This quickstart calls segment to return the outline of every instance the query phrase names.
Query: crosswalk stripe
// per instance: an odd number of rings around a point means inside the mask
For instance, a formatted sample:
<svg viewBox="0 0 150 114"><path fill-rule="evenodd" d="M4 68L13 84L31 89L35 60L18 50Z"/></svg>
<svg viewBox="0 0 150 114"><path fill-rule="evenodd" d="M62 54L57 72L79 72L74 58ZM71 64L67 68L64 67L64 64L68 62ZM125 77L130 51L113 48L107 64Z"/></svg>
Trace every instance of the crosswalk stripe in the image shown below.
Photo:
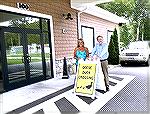
<svg viewBox="0 0 150 114"><path fill-rule="evenodd" d="M109 78L116 79L114 80L122 81L124 78L113 76L109 76Z"/></svg>
<svg viewBox="0 0 150 114"><path fill-rule="evenodd" d="M80 111L68 100L64 97L54 102L56 106L57 106L61 113L67 112L71 112L76 113Z"/></svg>
<svg viewBox="0 0 150 114"><path fill-rule="evenodd" d="M106 94L104 94L100 96L99 96L97 100L90 104L90 106L93 110L93 113L96 113L101 107L102 109L102 105L103 106L112 98L121 90L130 82L136 77L134 76L132 76L126 75L126 79L125 77L124 80L119 83L117 83L117 85L113 87L114 86L110 86L110 91L105 93Z"/></svg>
<svg viewBox="0 0 150 114"><path fill-rule="evenodd" d="M123 80L121 81L115 80L117 79L109 78L111 82L118 83L114 86L110 86L110 91L109 91L104 94L97 92L96 93L96 99L92 102L89 104L84 101L73 93L73 89L72 89L61 94L40 104L30 109L29 109L22 113L20 114L28 114L29 112L33 114L41 109L43 110L44 114L55 113L61 113L60 111L54 102L55 102L63 98L67 99L70 102L80 111L80 114L84 114L88 112L89 113L95 113L101 108L112 98L121 90L130 82L135 78L135 76L125 75L118 75L112 74L109 76L115 76L123 78Z"/></svg>
<svg viewBox="0 0 150 114"><path fill-rule="evenodd" d="M117 80L112 78L109 78L109 81L117 83L119 83L121 82Z"/></svg>
<svg viewBox="0 0 150 114"><path fill-rule="evenodd" d="M37 111L32 114L44 114L44 113L43 109L41 109Z"/></svg>

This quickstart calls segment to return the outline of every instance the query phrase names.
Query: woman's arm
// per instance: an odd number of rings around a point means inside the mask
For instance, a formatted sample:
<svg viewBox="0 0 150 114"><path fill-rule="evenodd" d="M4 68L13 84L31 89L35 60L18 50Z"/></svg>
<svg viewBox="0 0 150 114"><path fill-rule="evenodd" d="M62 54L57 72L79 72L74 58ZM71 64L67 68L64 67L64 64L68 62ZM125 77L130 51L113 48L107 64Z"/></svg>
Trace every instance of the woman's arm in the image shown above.
<svg viewBox="0 0 150 114"><path fill-rule="evenodd" d="M87 58L89 58L89 51L87 47L85 47L86 55Z"/></svg>
<svg viewBox="0 0 150 114"><path fill-rule="evenodd" d="M78 48L76 47L74 50L74 59L77 59L76 54L76 52Z"/></svg>

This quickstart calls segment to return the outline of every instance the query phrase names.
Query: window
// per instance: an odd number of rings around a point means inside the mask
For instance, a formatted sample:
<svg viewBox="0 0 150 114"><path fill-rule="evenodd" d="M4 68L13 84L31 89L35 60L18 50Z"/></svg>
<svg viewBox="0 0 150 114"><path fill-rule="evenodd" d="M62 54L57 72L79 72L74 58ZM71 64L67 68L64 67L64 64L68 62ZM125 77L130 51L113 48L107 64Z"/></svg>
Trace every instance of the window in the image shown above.
<svg viewBox="0 0 150 114"><path fill-rule="evenodd" d="M113 33L113 31L109 30L107 30L107 42L109 45L111 37L111 36Z"/></svg>
<svg viewBox="0 0 150 114"><path fill-rule="evenodd" d="M89 53L91 53L94 46L94 28L85 26L81 26L81 32L83 40L84 40L85 46L86 47L89 49Z"/></svg>

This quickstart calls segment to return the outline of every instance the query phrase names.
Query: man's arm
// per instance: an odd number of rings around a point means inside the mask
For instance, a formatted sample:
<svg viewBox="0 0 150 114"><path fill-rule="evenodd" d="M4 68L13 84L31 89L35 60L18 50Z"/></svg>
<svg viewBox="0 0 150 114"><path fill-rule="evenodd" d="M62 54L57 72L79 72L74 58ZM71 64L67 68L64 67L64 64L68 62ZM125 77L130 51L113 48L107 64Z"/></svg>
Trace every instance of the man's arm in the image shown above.
<svg viewBox="0 0 150 114"><path fill-rule="evenodd" d="M96 51L97 47L96 44L92 51L91 55L92 59L95 54L97 50Z"/></svg>

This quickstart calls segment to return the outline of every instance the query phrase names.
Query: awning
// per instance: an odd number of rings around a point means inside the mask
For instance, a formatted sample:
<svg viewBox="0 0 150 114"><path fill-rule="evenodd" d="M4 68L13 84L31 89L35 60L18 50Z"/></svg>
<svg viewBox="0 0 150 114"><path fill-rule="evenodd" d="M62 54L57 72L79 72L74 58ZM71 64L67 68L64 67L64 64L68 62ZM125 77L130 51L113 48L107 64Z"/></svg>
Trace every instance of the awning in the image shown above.
<svg viewBox="0 0 150 114"><path fill-rule="evenodd" d="M95 4L103 3L105 2L109 2L113 0L70 0L72 1L71 4L71 8L75 9L81 12L84 12L91 15L107 20L111 22L119 24L117 23L126 23L129 21L125 19L126 18L120 17L114 14L99 7L95 6Z"/></svg>
<svg viewBox="0 0 150 114"><path fill-rule="evenodd" d="M77 7L81 5L87 4L88 3L95 4L100 3L104 3L114 1L112 0L71 0L71 5L75 7Z"/></svg>

